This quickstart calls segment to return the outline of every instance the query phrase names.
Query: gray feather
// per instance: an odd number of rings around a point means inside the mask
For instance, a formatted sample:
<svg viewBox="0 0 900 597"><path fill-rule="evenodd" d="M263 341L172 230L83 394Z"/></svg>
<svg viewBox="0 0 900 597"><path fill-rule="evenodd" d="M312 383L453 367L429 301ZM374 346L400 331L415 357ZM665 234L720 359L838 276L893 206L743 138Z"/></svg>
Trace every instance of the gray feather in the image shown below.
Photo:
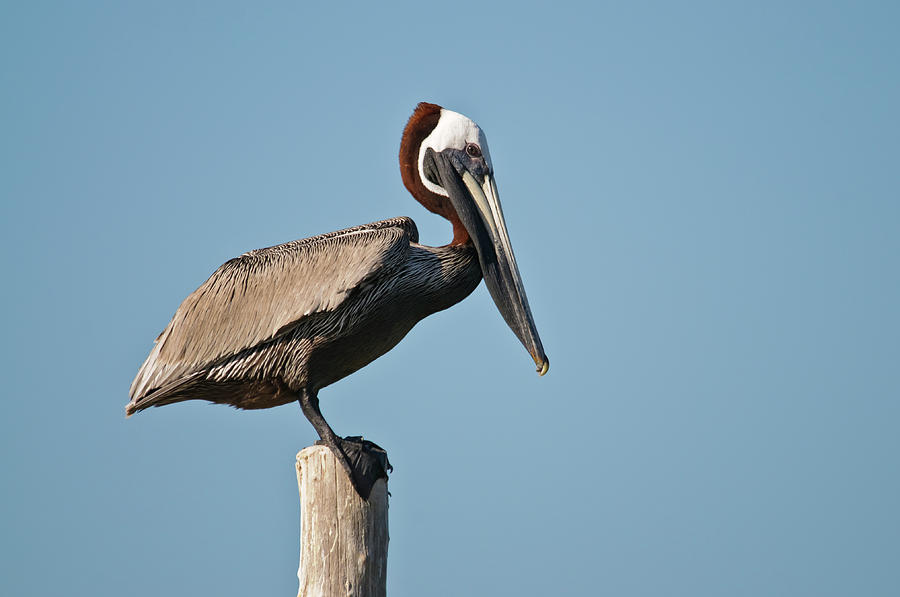
<svg viewBox="0 0 900 597"><path fill-rule="evenodd" d="M337 310L353 293L375 279L386 276L406 262L411 242L417 242L418 234L413 221L408 218L396 218L249 252L224 264L201 286L184 300L141 368L131 386L129 412L143 408L138 403L147 395L162 388L176 389L188 383L200 373L238 354L287 334L313 315Z"/></svg>

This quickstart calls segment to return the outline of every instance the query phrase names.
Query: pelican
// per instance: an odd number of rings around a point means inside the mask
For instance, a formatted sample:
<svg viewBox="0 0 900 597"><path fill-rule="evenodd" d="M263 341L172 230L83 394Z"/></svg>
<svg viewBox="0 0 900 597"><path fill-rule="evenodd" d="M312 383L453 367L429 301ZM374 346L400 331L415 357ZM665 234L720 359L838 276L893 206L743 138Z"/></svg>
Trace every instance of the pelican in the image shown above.
<svg viewBox="0 0 900 597"><path fill-rule="evenodd" d="M540 376L550 367L533 319L506 228L485 133L469 118L431 103L419 103L403 131L399 155L402 182L417 201L452 224L452 242L436 248L420 244L416 225L411 218L399 217L253 251L226 262L184 300L150 352L131 385L127 417L143 409L194 399L226 404L242 409L269 408L296 401L322 440L338 457L361 497L366 500L374 482L389 466L381 449L359 437L338 437L321 414L318 391L358 370L393 348L419 320L462 301L484 280L500 313L534 360Z"/></svg>

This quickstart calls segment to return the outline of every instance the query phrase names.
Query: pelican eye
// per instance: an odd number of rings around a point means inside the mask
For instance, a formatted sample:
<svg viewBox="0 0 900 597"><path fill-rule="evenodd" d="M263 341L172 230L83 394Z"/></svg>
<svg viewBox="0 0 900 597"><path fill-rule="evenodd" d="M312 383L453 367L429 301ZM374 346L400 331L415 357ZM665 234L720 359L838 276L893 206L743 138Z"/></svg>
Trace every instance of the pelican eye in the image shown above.
<svg viewBox="0 0 900 597"><path fill-rule="evenodd" d="M469 143L466 147L466 153L470 156L474 158L478 158L482 156L482 152L479 146L473 143Z"/></svg>

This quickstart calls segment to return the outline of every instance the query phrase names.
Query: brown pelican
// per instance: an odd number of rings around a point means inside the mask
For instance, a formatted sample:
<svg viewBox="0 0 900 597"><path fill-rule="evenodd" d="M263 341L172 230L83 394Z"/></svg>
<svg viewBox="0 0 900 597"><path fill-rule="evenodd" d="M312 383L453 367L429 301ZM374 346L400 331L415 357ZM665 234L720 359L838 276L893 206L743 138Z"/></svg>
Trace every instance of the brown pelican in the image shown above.
<svg viewBox="0 0 900 597"><path fill-rule="evenodd" d="M542 376L550 367L534 323L506 229L486 139L480 128L465 116L425 102L418 105L403 132L399 156L402 179L409 192L428 209L452 222L454 239L445 247L419 245L415 222L404 216L249 252L225 263L182 303L156 343L131 385L127 416L144 409L197 398L245 409L269 408L297 400L322 440L340 459L361 496L366 499L376 478L385 472L371 462L380 449L360 438L339 438L320 414L318 390L347 376L389 351L424 317L454 305L470 294L484 277L493 300L510 328L529 352Z"/></svg>

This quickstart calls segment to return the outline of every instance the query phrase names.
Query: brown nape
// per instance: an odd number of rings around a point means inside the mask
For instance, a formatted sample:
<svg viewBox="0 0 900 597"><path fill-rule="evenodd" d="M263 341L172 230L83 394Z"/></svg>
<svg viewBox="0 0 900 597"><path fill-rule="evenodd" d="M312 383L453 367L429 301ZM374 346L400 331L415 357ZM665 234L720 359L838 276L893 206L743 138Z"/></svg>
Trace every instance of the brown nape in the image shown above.
<svg viewBox="0 0 900 597"><path fill-rule="evenodd" d="M453 224L453 239L450 244L459 245L469 242L469 235L448 198L430 191L422 182L418 167L418 157L420 148L424 140L437 126L441 113L441 107L430 103L422 102L417 105L404 130L400 146L399 159L402 181L413 197L430 211L448 219Z"/></svg>

